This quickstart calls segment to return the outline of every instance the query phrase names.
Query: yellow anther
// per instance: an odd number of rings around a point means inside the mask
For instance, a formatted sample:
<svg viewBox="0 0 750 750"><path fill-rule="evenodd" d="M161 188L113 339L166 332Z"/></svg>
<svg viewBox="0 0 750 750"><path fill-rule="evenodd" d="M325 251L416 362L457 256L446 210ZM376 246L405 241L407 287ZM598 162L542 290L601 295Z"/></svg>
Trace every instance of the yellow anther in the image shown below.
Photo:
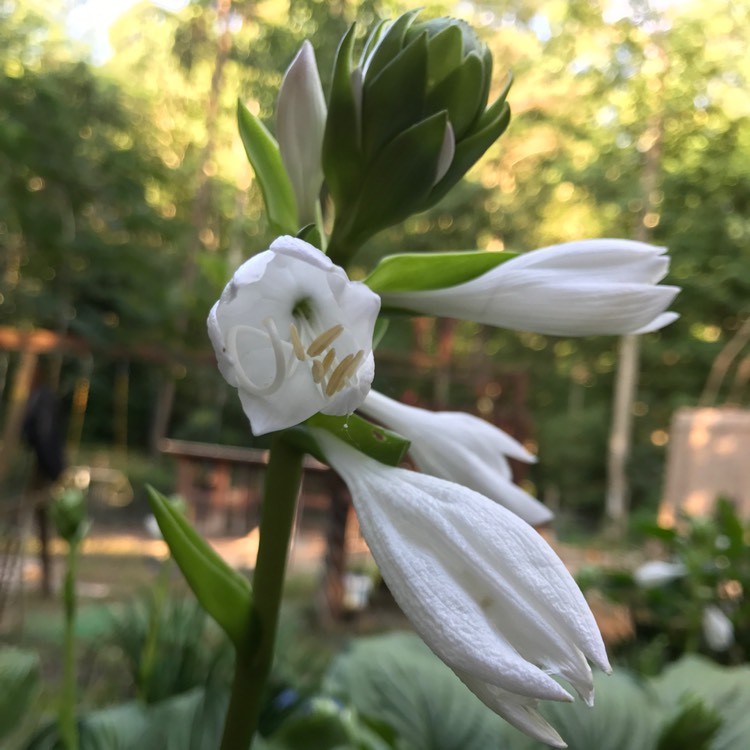
<svg viewBox="0 0 750 750"><path fill-rule="evenodd" d="M336 352L335 348L331 348L326 354L322 362L322 370L324 374L328 372L332 365L334 361L336 356Z"/></svg>
<svg viewBox="0 0 750 750"><path fill-rule="evenodd" d="M314 383L319 384L323 379L325 375L325 371L322 362L318 360L313 360L312 365L312 376Z"/></svg>
<svg viewBox="0 0 750 750"><path fill-rule="evenodd" d="M354 356L343 374L343 380L342 385L352 377L356 372L358 368L364 357L364 350L359 350Z"/></svg>
<svg viewBox="0 0 750 750"><path fill-rule="evenodd" d="M337 324L321 334L311 343L307 350L307 354L312 357L317 356L327 349L344 330L343 325Z"/></svg>
<svg viewBox="0 0 750 750"><path fill-rule="evenodd" d="M339 391L345 382L344 375L353 359L355 355L349 354L344 357L335 368L330 377L326 389L326 395L330 397L334 394Z"/></svg>
<svg viewBox="0 0 750 750"><path fill-rule="evenodd" d="M293 322L290 326L290 338L296 358L300 361L304 361L305 357L305 351L299 336L299 332Z"/></svg>

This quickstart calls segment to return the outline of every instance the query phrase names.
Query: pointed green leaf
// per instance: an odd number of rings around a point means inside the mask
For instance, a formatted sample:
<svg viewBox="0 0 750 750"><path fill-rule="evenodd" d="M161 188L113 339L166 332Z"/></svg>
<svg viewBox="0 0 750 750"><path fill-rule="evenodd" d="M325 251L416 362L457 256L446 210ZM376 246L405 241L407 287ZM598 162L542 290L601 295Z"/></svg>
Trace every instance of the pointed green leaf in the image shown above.
<svg viewBox="0 0 750 750"><path fill-rule="evenodd" d="M363 48L360 59L360 66L363 67L367 59L380 41L388 29L388 21L383 19L372 30Z"/></svg>
<svg viewBox="0 0 750 750"><path fill-rule="evenodd" d="M460 66L463 58L463 35L459 25L451 24L436 34L429 40L428 59L428 85L432 87L439 83L455 69Z"/></svg>
<svg viewBox="0 0 750 750"><path fill-rule="evenodd" d="M353 24L340 43L335 60L328 105L328 113L323 143L322 161L327 186L338 211L349 196L356 193L362 178L362 157L359 142L359 114L353 84L352 53L356 28Z"/></svg>
<svg viewBox="0 0 750 750"><path fill-rule="evenodd" d="M411 442L396 433L376 425L357 415L341 417L325 415L320 413L307 420L305 425L311 427L325 429L350 446L382 463L396 466L403 460Z"/></svg>
<svg viewBox="0 0 750 750"><path fill-rule="evenodd" d="M224 630L235 645L239 646L245 640L252 599L250 583L226 563L192 527L187 520L168 499L151 487L147 486L150 505L166 542L174 559L199 602L206 611Z"/></svg>
<svg viewBox="0 0 750 750"><path fill-rule="evenodd" d="M506 82L502 90L490 107L488 107L482 115L473 131L474 135L489 126L493 122L504 112L506 105L506 99L514 79L512 73L509 73L507 77Z"/></svg>
<svg viewBox="0 0 750 750"><path fill-rule="evenodd" d="M392 23L375 48L373 53L366 63L366 73L368 77L372 78L378 75L392 59L396 57L404 46L404 39L408 30L422 9L416 9L404 13Z"/></svg>
<svg viewBox="0 0 750 750"><path fill-rule="evenodd" d="M240 135L247 155L259 184L264 201L270 225L277 234L294 234L297 230L297 212L296 201L290 179L283 164L277 142L261 122L238 99L238 123Z"/></svg>
<svg viewBox="0 0 750 750"><path fill-rule="evenodd" d="M338 212L329 247L356 249L377 232L387 227L398 223L419 210L429 193L433 183L444 138L448 114L443 112L432 116L403 132L389 143L370 167L365 181L357 197L357 203L344 212Z"/></svg>
<svg viewBox="0 0 750 750"><path fill-rule="evenodd" d="M430 92L427 98L427 112L432 112L447 109L457 142L461 140L470 127L477 119L482 102L484 73L482 63L477 53L472 53L466 57L463 64L457 68Z"/></svg>
<svg viewBox="0 0 750 750"><path fill-rule="evenodd" d="M423 119L424 99L427 75L427 34L421 34L396 57L388 63L376 77L367 76L363 90L362 143L366 160L379 158L378 152L398 134Z"/></svg>
<svg viewBox="0 0 750 750"><path fill-rule="evenodd" d="M483 127L483 129L474 132L457 144L453 160L446 174L434 187L419 210L425 210L434 205L446 195L449 191L483 155L486 151L500 136L507 129L511 115L509 105L504 102L496 118Z"/></svg>
<svg viewBox="0 0 750 750"><path fill-rule="evenodd" d="M379 294L430 290L451 287L474 279L517 255L513 252L465 251L448 253L429 253L394 255L383 258L372 272L364 281L372 290Z"/></svg>

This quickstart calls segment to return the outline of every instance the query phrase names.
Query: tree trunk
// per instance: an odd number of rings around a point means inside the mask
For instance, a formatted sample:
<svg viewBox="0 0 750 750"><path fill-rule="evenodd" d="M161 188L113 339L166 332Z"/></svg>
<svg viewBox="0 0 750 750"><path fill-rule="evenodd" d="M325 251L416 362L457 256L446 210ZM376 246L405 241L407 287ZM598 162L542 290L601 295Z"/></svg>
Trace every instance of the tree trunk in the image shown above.
<svg viewBox="0 0 750 750"><path fill-rule="evenodd" d="M628 335L621 338L615 382L613 415L609 441L608 464L608 475L605 514L611 533L616 537L621 537L627 525L630 501L627 469L632 439L633 405L636 397L639 371L640 336ZM659 49L662 65L661 76L655 80L652 114L642 139L651 141L645 151L640 183L642 199L642 206L634 232L634 239L644 242L650 241L651 227L657 225L648 218L653 215L654 195L660 180L663 133L663 120L662 103L663 77L667 69L667 61L663 51Z"/></svg>

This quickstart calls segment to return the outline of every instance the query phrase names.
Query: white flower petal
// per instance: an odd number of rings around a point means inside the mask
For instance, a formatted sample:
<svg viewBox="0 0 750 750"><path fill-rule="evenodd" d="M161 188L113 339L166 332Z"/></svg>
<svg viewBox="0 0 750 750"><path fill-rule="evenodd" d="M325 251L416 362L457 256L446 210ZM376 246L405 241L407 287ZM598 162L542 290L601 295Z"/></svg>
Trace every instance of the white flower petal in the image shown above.
<svg viewBox="0 0 750 750"><path fill-rule="evenodd" d="M403 404L371 390L360 409L363 413L376 419L411 441L410 454L420 471L466 486L505 506L533 526L549 522L554 516L548 508L513 483L510 466L506 456L529 463L537 460L519 442L495 426L478 417L460 412L435 412Z"/></svg>
<svg viewBox="0 0 750 750"><path fill-rule="evenodd" d="M679 291L677 287L654 285L665 275L669 262L663 249L625 240L608 240L604 239L562 244L520 255L468 282L444 289L383 294L383 301L387 304L419 312L465 319L487 324L551 335L574 335L621 334L655 330L671 320L660 317Z"/></svg>
<svg viewBox="0 0 750 750"><path fill-rule="evenodd" d="M313 46L306 40L286 72L280 88L277 107L277 138L282 159L293 186L297 203L299 225L304 226L316 221L316 207L323 181L322 148L327 112L325 98L319 76Z"/></svg>
<svg viewBox="0 0 750 750"><path fill-rule="evenodd" d="M295 425L320 411L334 415L351 414L366 396L373 377L372 335L380 304L380 299L363 284L350 281L344 271L314 247L297 238L283 237L275 240L270 249L250 259L240 267L209 314L208 329L220 371L230 385L238 388L242 404L256 436ZM333 337L326 343L326 332Z"/></svg>
<svg viewBox="0 0 750 750"><path fill-rule="evenodd" d="M513 726L531 737L554 747L563 748L567 746L558 733L542 716L537 710L538 700L514 694L496 686L490 685L461 672L456 671L457 675L464 683L483 703Z"/></svg>
<svg viewBox="0 0 750 750"><path fill-rule="evenodd" d="M526 698L568 700L570 696L547 674L558 674L569 680L589 701L593 682L584 655L609 672L609 664L595 621L577 585L547 543L523 521L499 505L466 488L430 476L382 465L363 455L319 429L315 434L329 462L341 475L351 491L363 533L393 595L428 645L455 671Z"/></svg>

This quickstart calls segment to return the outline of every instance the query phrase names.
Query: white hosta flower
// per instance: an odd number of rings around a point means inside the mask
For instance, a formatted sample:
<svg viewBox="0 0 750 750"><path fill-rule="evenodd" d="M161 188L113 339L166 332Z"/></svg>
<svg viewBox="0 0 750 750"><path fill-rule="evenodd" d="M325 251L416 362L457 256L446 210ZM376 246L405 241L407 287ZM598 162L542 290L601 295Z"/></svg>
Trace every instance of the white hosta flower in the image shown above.
<svg viewBox="0 0 750 750"><path fill-rule="evenodd" d="M313 48L309 41L305 41L286 72L279 91L276 120L277 139L282 160L290 178L297 202L299 226L304 226L316 221L316 208L323 181L322 146L326 120L327 109Z"/></svg>
<svg viewBox="0 0 750 750"><path fill-rule="evenodd" d="M372 341L374 326L380 307L380 299L363 284L350 281L345 272L322 253L304 241L291 237L281 237L273 242L270 249L250 258L237 271L208 316L208 330L222 375L238 392L254 433L259 435L293 426L319 412L331 415L349 415L359 406L369 390L374 372Z"/></svg>
<svg viewBox="0 0 750 750"><path fill-rule="evenodd" d="M371 390L359 410L412 441L409 452L420 471L466 486L503 505L532 525L538 525L550 521L553 515L548 508L513 483L511 469L506 456L528 463L536 462L536 458L514 439L501 430L478 417L460 412L435 412L402 404L379 393Z"/></svg>
<svg viewBox="0 0 750 750"><path fill-rule="evenodd" d="M610 670L603 642L589 607L569 572L545 541L526 523L504 507L467 488L429 475L382 465L321 430L315 430L316 438L331 466L343 477L351 492L363 533L391 593L427 644L485 704L522 731L549 744L564 747L561 738L536 710L538 699L572 700L570 695L551 675L565 678L589 704L593 699L593 681L587 657L606 671Z"/></svg>
<svg viewBox="0 0 750 750"><path fill-rule="evenodd" d="M643 588L654 588L662 586L685 575L687 571L683 563L675 562L671 562L656 560L652 560L644 563L635 570L633 575L636 583Z"/></svg>
<svg viewBox="0 0 750 750"><path fill-rule="evenodd" d="M382 295L385 304L427 314L465 319L496 326L551 335L571 336L640 333L656 330L672 322L678 315L664 312L679 291L678 287L657 285L667 272L669 261L664 248L622 239L599 239L565 243L519 255L472 280L449 288L412 292L386 293Z"/></svg>
<svg viewBox="0 0 750 750"><path fill-rule="evenodd" d="M715 605L709 605L703 610L702 621L703 633L707 644L713 651L725 651L730 648L734 641L734 630L732 622L720 608Z"/></svg>

